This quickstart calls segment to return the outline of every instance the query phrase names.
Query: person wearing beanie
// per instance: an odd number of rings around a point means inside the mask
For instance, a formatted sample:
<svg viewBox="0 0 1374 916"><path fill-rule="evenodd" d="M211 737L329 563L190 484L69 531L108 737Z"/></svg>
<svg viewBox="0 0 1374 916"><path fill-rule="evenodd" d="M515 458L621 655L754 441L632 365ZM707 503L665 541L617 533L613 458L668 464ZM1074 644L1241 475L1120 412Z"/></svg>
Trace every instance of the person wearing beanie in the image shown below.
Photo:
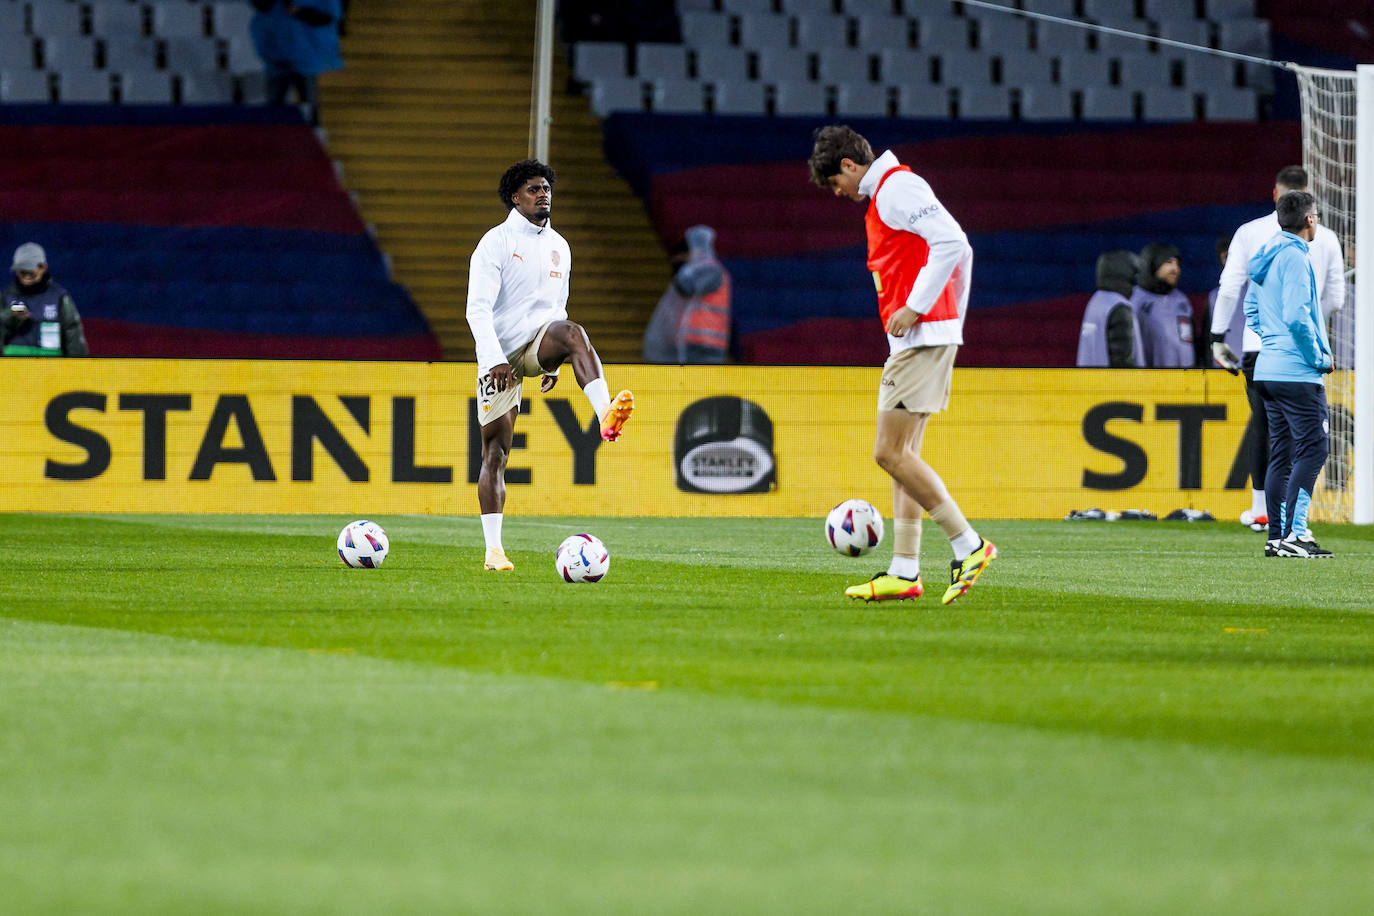
<svg viewBox="0 0 1374 916"><path fill-rule="evenodd" d="M1096 291L1087 304L1080 332L1077 367L1140 368L1145 366L1142 340L1136 312L1129 301L1139 269L1140 258L1131 251L1117 250L1103 253L1096 262Z"/></svg>
<svg viewBox="0 0 1374 916"><path fill-rule="evenodd" d="M660 300L646 329L643 340L643 354L646 362L660 364L719 364L725 362L729 345L731 298L731 282L729 274L713 252L715 232L710 226L699 225L688 228L680 248L675 247L673 258L676 273Z"/></svg>
<svg viewBox="0 0 1374 916"><path fill-rule="evenodd" d="M1152 243L1145 246L1140 253L1141 264L1136 286L1131 295L1131 304L1135 308L1142 334L1145 360L1150 368L1188 368L1196 365L1192 304L1177 287L1181 271L1178 248L1166 243Z"/></svg>
<svg viewBox="0 0 1374 916"><path fill-rule="evenodd" d="M68 291L51 279L45 252L38 244L30 242L19 246L14 253L11 268L14 281L5 291L5 301L0 316L0 351L6 356L88 356L89 352L79 313Z"/></svg>

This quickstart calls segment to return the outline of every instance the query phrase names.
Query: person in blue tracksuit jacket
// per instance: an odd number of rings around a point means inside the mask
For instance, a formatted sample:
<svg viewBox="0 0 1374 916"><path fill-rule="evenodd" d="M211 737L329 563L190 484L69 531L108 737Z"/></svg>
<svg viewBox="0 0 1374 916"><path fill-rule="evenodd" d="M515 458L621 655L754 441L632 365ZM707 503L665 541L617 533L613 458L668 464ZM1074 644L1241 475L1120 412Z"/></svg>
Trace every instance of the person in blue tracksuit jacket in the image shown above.
<svg viewBox="0 0 1374 916"><path fill-rule="evenodd" d="M1305 191L1290 191L1279 198L1277 212L1280 230L1253 256L1248 265L1249 286L1243 303L1246 325L1262 338L1253 376L1264 406L1270 433L1270 458L1265 487L1270 526L1264 555L1278 557L1323 558L1333 556L1306 533L1305 519L1314 486L1328 454L1329 423L1324 378L1333 368L1332 352L1317 295L1315 276L1306 253L1319 224L1315 198Z"/></svg>

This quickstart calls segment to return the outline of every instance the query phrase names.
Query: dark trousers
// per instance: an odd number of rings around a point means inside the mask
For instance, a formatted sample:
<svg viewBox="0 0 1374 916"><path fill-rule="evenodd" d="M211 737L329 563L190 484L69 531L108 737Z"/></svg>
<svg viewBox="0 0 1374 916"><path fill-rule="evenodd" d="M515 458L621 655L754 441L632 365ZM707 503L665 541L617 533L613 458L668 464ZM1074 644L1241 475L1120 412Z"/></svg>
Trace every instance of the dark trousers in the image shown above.
<svg viewBox="0 0 1374 916"><path fill-rule="evenodd" d="M1258 381L1253 384L1262 398L1268 422L1270 462L1267 471L1265 488L1270 540L1286 537L1293 532L1295 517L1305 518L1315 484L1328 454L1329 419L1324 386L1317 383Z"/></svg>
<svg viewBox="0 0 1374 916"><path fill-rule="evenodd" d="M1269 446L1269 428L1264 402L1255 386L1253 377L1258 351L1249 351L1242 354L1242 368L1246 385L1246 392L1251 412L1245 435L1253 490L1265 490L1267 469L1270 461Z"/></svg>

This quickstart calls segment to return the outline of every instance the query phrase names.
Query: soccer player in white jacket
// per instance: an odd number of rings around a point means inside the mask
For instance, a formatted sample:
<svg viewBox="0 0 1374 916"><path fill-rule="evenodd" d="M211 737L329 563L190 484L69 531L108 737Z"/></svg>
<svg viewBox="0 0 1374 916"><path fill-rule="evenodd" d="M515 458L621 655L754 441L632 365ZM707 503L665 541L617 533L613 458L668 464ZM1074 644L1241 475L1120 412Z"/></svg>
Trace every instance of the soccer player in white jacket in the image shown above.
<svg viewBox="0 0 1374 916"><path fill-rule="evenodd" d="M568 243L549 224L555 174L550 166L532 159L513 164L501 177L498 195L509 210L506 220L483 235L471 258L466 316L475 341L478 370L476 386L482 437L482 459L477 486L486 551L484 569L506 571L514 569L501 542L506 468L522 396L523 377L541 375L540 391L548 392L555 386L562 362L570 361L576 379L600 420L603 441L617 440L635 408L631 391L622 390L612 400L604 378L602 364L583 327L568 320L566 308L572 259Z"/></svg>
<svg viewBox="0 0 1374 916"><path fill-rule="evenodd" d="M1260 337L1248 327L1244 329L1242 341L1243 355L1239 358L1223 340L1246 291L1248 266L1254 255L1280 231L1276 211L1245 223L1236 230L1228 249L1213 310L1210 338L1214 362L1233 373L1243 370L1251 412L1250 464L1252 483L1252 507L1241 515L1241 522L1257 531L1267 530L1268 520L1265 498L1266 473L1269 460L1269 433L1265 411L1253 382L1254 365L1261 347ZM1314 271L1321 310L1327 320L1344 305L1346 294L1343 257L1340 240L1329 228L1319 225L1307 255ZM1308 174L1301 165L1284 167L1276 176L1273 197L1275 203L1285 192L1308 189ZM1310 536L1305 517L1294 520L1298 537Z"/></svg>

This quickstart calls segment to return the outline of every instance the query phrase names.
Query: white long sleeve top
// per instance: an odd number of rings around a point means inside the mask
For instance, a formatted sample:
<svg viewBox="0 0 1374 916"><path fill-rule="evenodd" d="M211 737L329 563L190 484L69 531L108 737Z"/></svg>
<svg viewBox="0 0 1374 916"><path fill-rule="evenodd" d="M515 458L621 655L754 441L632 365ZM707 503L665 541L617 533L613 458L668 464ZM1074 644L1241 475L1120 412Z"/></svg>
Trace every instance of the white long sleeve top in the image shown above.
<svg viewBox="0 0 1374 916"><path fill-rule="evenodd" d="M1276 211L1245 223L1237 229L1228 248L1227 260L1220 276L1220 283L1213 311L1211 334L1225 334L1240 303L1247 282L1249 262L1258 251L1280 231ZM1315 275L1319 302L1324 316L1328 317L1343 306L1345 299L1344 260L1339 239L1331 230L1319 224L1313 243L1309 246L1308 257ZM1242 342L1243 352L1258 352L1262 346L1259 336L1246 325Z"/></svg>
<svg viewBox="0 0 1374 916"><path fill-rule="evenodd" d="M480 375L495 366L509 361L510 354L529 342L546 322L567 318L571 253L566 240L548 224L537 227L513 208L505 221L485 233L470 258L466 316L474 338Z"/></svg>
<svg viewBox="0 0 1374 916"><path fill-rule="evenodd" d="M965 232L939 201L928 183L913 172L894 173L884 184L875 201L879 218L890 228L917 234L929 245L929 255L906 299L905 306L922 315L928 313L958 267L958 321L919 322L902 337L888 336L891 354L909 348L963 343L962 326L967 310L973 254ZM894 152L886 150L874 160L859 184L857 191L871 200L884 174L900 164Z"/></svg>

